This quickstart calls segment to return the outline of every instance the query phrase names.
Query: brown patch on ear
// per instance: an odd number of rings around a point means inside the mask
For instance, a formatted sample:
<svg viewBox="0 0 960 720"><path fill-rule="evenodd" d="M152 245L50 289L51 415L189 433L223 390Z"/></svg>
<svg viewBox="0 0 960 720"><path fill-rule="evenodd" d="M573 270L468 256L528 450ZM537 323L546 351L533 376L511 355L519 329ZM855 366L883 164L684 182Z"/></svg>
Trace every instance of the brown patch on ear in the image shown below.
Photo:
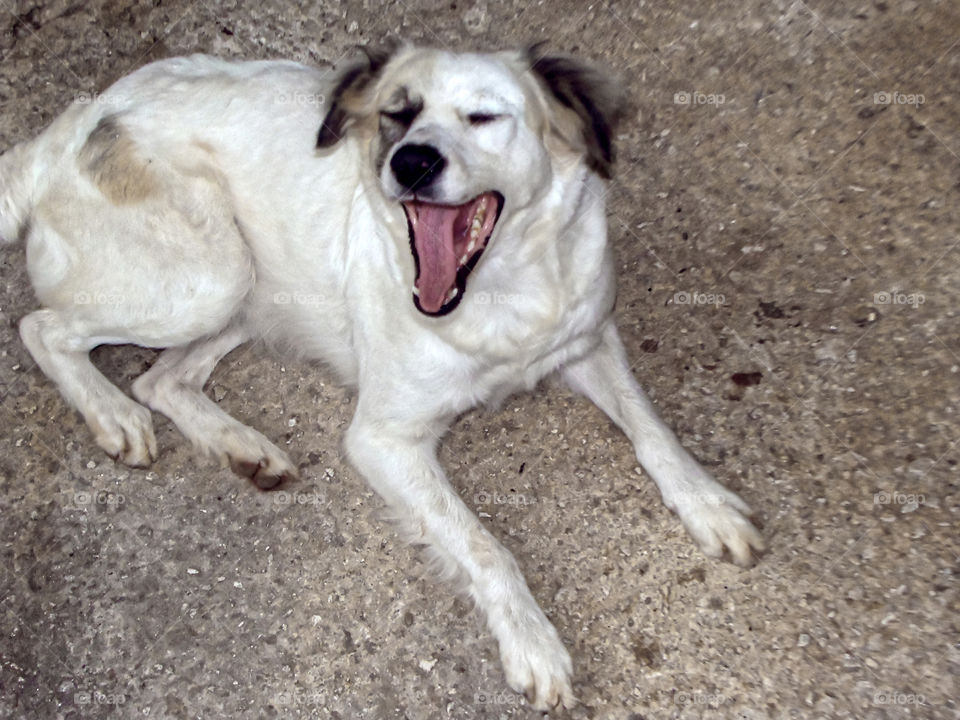
<svg viewBox="0 0 960 720"><path fill-rule="evenodd" d="M623 112L623 103L620 89L610 74L568 56L541 54L542 42L526 49L526 58L532 72L549 95L548 100L551 129L562 137L569 145L586 154L588 166L604 178L610 178L614 159L613 134L616 124Z"/></svg>
<svg viewBox="0 0 960 720"><path fill-rule="evenodd" d="M149 160L143 158L137 145L114 114L101 119L79 152L78 159L81 169L110 201L118 205L140 202L157 190L158 182L156 172Z"/></svg>
<svg viewBox="0 0 960 720"><path fill-rule="evenodd" d="M329 107L318 134L317 148L328 148L335 144L342 138L346 131L357 119L368 111L367 90L394 53L395 48L392 46L382 49L361 48L365 56L354 62L343 70L331 95Z"/></svg>

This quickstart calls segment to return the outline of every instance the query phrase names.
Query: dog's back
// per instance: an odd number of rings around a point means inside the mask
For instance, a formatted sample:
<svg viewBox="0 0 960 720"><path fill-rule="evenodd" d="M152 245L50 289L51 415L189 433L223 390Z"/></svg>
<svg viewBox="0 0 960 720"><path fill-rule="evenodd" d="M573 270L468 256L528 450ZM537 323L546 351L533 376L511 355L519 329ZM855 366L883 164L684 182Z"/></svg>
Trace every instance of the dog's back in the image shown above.
<svg viewBox="0 0 960 720"><path fill-rule="evenodd" d="M115 182L122 173L103 171L132 170L119 167L136 151L150 156L149 163L178 163L181 169L193 174L204 173L202 129L210 136L226 138L225 149L234 148L239 158L255 156L264 150L242 141L242 134L261 139L292 132L291 123L302 122L308 142L314 138L322 103L323 72L290 61L234 62L201 55L156 61L119 80L104 92L77 99L37 137L10 148L0 156L0 241L9 243L18 240L31 213L50 185L74 170L74 158L108 197L120 203L142 198L146 188L108 186L97 181Z"/></svg>

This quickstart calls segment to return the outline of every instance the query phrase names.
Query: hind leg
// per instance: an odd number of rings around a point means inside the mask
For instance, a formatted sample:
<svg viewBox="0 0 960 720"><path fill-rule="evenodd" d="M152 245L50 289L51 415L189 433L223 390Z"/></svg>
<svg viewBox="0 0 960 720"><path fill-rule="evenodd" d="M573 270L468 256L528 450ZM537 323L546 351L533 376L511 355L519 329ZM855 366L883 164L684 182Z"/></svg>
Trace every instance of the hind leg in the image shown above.
<svg viewBox="0 0 960 720"><path fill-rule="evenodd" d="M250 478L260 489L268 489L297 476L297 470L287 455L256 430L244 425L226 413L204 394L202 388L218 361L249 337L241 328L233 327L214 337L196 341L188 346L169 349L163 353L151 369L135 381L132 388L134 396L149 407L167 416L190 441L204 452L217 458L224 464L229 464L235 473Z"/></svg>
<svg viewBox="0 0 960 720"><path fill-rule="evenodd" d="M87 262L71 265L57 284L45 284L32 273L35 289L46 308L27 315L20 323L20 333L24 343L43 372L54 381L66 399L81 412L99 445L109 454L132 466L146 466L158 455L149 410L125 395L95 368L88 357L91 349L103 344L134 344L150 347L177 347L218 332L232 322L253 282L250 263L239 235L230 227L222 228L219 238L209 236L197 240L231 249L218 259L199 257L200 263L183 262L168 251L165 257L151 257L151 247L143 241L140 264L125 258L86 258ZM36 228L33 248L34 259L61 251L69 241L46 227Z"/></svg>
<svg viewBox="0 0 960 720"><path fill-rule="evenodd" d="M234 221L228 197L215 182L169 173L146 201L118 203L91 192L70 178L62 179L37 201L27 241L27 269L38 298L45 308L26 316L20 325L22 339L43 372L55 381L64 396L81 412L102 449L131 465L147 465L157 454L148 410L128 397L98 372L87 357L90 350L101 344L133 344L159 348L178 347L219 333L233 321L255 282L250 253Z"/></svg>
<svg viewBox="0 0 960 720"><path fill-rule="evenodd" d="M146 466L157 457L157 448L149 410L130 399L97 370L89 358L89 351L100 342L91 342L90 334L82 325L52 310L39 310L24 317L20 324L20 333L24 343L42 371L55 382L63 395L83 416L94 435L97 444L113 457L131 466Z"/></svg>

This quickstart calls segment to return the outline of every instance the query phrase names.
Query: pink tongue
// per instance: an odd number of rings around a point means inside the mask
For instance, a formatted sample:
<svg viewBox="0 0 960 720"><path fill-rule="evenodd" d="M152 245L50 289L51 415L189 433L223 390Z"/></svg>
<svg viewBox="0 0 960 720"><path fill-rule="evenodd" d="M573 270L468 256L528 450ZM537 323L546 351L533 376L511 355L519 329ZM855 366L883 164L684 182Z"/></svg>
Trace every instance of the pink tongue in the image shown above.
<svg viewBox="0 0 960 720"><path fill-rule="evenodd" d="M408 210L414 215L411 219L419 265L419 276L416 283L419 291L419 304L426 312L436 312L444 305L448 291L454 286L458 264L454 246L454 224L461 210L459 207L448 207L418 203Z"/></svg>

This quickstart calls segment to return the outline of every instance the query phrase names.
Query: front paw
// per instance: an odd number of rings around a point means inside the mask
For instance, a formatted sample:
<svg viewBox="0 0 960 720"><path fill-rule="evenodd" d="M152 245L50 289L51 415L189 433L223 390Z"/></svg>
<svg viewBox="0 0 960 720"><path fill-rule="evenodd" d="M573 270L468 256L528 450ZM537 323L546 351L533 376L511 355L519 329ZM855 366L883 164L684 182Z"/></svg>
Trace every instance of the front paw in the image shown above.
<svg viewBox="0 0 960 720"><path fill-rule="evenodd" d="M752 564L753 551L761 552L766 548L763 539L758 531L747 518L752 512L747 504L734 493L707 476L699 481L697 489L679 492L666 504L678 514L685 527L706 555L713 557L721 557L726 547L737 566L748 567Z"/></svg>
<svg viewBox="0 0 960 720"><path fill-rule="evenodd" d="M571 686L572 662L555 629L546 618L542 617L515 629L500 634L499 641L501 659L508 684L515 691L523 694L534 709L547 710L559 707L572 708L576 703Z"/></svg>

